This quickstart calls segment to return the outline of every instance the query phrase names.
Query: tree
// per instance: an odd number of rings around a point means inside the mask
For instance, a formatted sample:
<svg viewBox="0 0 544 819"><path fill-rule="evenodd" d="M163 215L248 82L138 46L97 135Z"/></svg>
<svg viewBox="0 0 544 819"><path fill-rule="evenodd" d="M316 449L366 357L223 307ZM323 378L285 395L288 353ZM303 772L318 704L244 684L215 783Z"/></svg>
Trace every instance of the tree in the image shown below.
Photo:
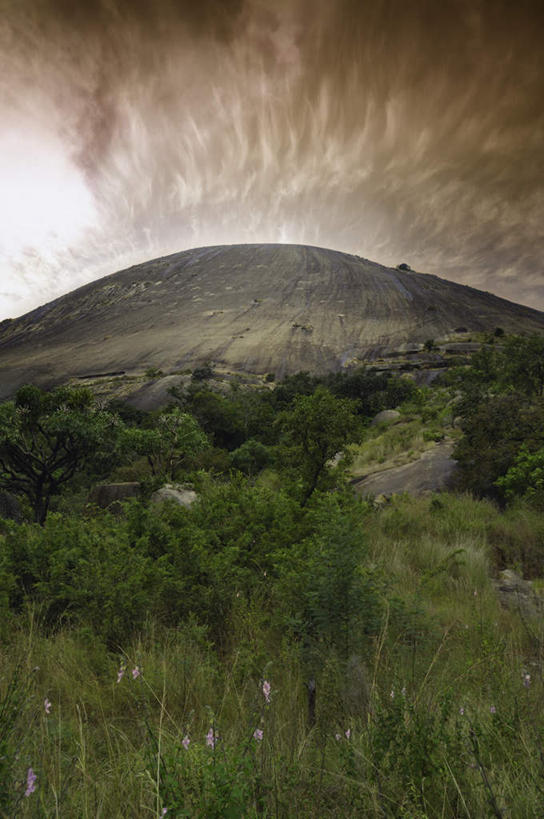
<svg viewBox="0 0 544 819"><path fill-rule="evenodd" d="M544 396L544 335L533 334L529 336L513 336L507 340L504 349L505 380L517 389L521 390L529 396Z"/></svg>
<svg viewBox="0 0 544 819"><path fill-rule="evenodd" d="M458 462L459 470L458 481L460 488L470 490L478 496L488 496L499 500L502 496L501 487L497 482L499 478L506 474L515 461L519 451L524 444L531 453L537 450L544 444L544 406L530 404L525 396L518 393L508 393L489 397L464 418L462 427L464 435L456 446L453 456Z"/></svg>
<svg viewBox="0 0 544 819"><path fill-rule="evenodd" d="M117 416L98 408L94 403L92 394L88 389L62 387L48 393L34 386L27 385L19 389L14 400L0 405L0 488L27 496L33 510L35 521L43 525L49 509L51 497L59 493L78 471L114 449L121 423Z"/></svg>
<svg viewBox="0 0 544 819"><path fill-rule="evenodd" d="M231 463L232 467L250 476L255 475L271 462L271 456L269 450L264 444L252 438L247 440L231 454Z"/></svg>
<svg viewBox="0 0 544 819"><path fill-rule="evenodd" d="M530 452L525 443L519 451L513 464L503 477L499 478L496 483L505 493L508 500L512 500L516 497L521 497L544 511L544 446L534 452Z"/></svg>
<svg viewBox="0 0 544 819"><path fill-rule="evenodd" d="M145 457L154 476L161 475L172 478L186 456L196 454L209 446L208 440L195 418L178 408L173 408L159 416L154 428L126 428L123 434L122 447L126 453Z"/></svg>
<svg viewBox="0 0 544 819"><path fill-rule="evenodd" d="M293 408L280 413L276 421L283 434L280 450L280 456L285 463L294 467L302 479L303 490L302 505L306 504L310 497L329 472L328 462L347 444L358 439L360 435L360 425L356 416L356 402L349 399L336 398L325 387L319 386L312 395L299 395L294 399Z"/></svg>

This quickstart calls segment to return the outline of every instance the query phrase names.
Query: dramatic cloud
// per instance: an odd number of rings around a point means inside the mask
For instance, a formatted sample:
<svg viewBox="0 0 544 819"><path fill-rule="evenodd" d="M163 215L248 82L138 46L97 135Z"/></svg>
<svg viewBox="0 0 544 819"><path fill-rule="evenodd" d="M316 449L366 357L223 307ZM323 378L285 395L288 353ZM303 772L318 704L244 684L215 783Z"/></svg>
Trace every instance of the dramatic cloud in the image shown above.
<svg viewBox="0 0 544 819"><path fill-rule="evenodd" d="M538 0L419 0L414 4L395 0L151 0L0 0L0 316L19 314L90 279L138 261L200 245L257 241L310 243L352 252L389 264L401 262L544 309L544 105L543 11Z"/></svg>

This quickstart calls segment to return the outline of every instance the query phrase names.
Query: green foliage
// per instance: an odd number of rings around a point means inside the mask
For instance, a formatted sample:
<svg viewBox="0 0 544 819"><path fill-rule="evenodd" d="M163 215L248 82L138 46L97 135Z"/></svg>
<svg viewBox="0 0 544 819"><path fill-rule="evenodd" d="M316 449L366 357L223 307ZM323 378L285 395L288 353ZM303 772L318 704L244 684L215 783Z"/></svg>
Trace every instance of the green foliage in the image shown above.
<svg viewBox="0 0 544 819"><path fill-rule="evenodd" d="M458 461L461 471L459 484L464 489L469 489L479 496L488 496L498 499L502 497L503 484L498 481L514 464L519 451L523 444L531 451L538 449L544 441L544 405L529 405L524 397L514 393L492 396L485 402L480 403L474 411L464 419L462 428L464 435L455 448L454 456Z"/></svg>
<svg viewBox="0 0 544 819"><path fill-rule="evenodd" d="M502 375L503 382L524 393L529 396L542 396L544 392L544 335L531 335L526 337L520 336L514 336L507 339L503 349L502 358L504 365L504 371Z"/></svg>
<svg viewBox="0 0 544 819"><path fill-rule="evenodd" d="M107 411L118 416L125 425L129 426L146 426L150 417L150 413L136 408L121 399L112 399L106 406Z"/></svg>
<svg viewBox="0 0 544 819"><path fill-rule="evenodd" d="M194 369L192 373L192 380L196 382L208 380L214 377L215 373L210 363L206 362L201 366Z"/></svg>
<svg viewBox="0 0 544 819"><path fill-rule="evenodd" d="M513 532L521 523L486 502L445 494L429 499L400 498L378 513L343 491L316 493L303 510L289 492L266 490L238 477L234 482L202 481L200 501L190 511L168 504L159 511L134 502L125 518L48 518L45 526L8 524L0 541L4 579L11 572L12 635L3 641L0 680L0 724L10 725L5 770L5 814L139 816L170 814L176 816L439 816L489 816L493 804L513 817L542 815L540 744L542 682L538 671L542 630L538 619L521 622L518 613L501 610L488 578L486 537L493 543L500 523ZM315 727L309 722L307 680L315 679ZM24 798L26 771L31 765L37 773L36 793ZM30 601L39 616L25 624L25 607ZM21 668L15 698L8 692L17 667ZM269 703L263 693L263 680L273 683ZM33 692L21 685L28 676L32 667ZM53 703L50 714L43 709L46 696ZM48 600L60 602L56 615Z"/></svg>
<svg viewBox="0 0 544 819"><path fill-rule="evenodd" d="M544 564L544 520L541 509L533 505L527 506L518 500L516 503L504 510L503 514L490 517L487 527L487 536L492 547L494 562L498 568L512 568L526 578L538 578L542 576L542 568Z"/></svg>
<svg viewBox="0 0 544 819"><path fill-rule="evenodd" d="M103 468L106 457L111 461L121 425L117 417L95 407L91 391L83 389L59 388L49 394L32 385L19 388L14 401L0 405L0 487L27 496L37 523L44 523L51 499L85 467Z"/></svg>
<svg viewBox="0 0 544 819"><path fill-rule="evenodd" d="M0 589L5 603L13 612L22 612L29 599L38 606L43 626L48 629L56 628L61 621L88 626L112 645L144 626L149 610L159 617L165 615L175 618L178 607L167 602L171 594L177 594L183 586L183 578L176 579L171 565L151 557L141 543L130 543L126 526L113 518L88 520L85 526L76 518L66 520L52 513L42 528L26 524L12 528L4 535L0 553Z"/></svg>
<svg viewBox="0 0 544 819"><path fill-rule="evenodd" d="M321 485L325 483L330 475L329 461L347 445L360 438L361 430L355 414L356 405L353 400L336 398L326 388L319 386L312 395L295 397L292 409L283 411L276 419L276 423L282 433L282 438L279 455L281 463L296 469L296 475L301 477L302 489L302 504L306 504L313 492Z"/></svg>
<svg viewBox="0 0 544 819"><path fill-rule="evenodd" d="M544 335L514 336L507 337L496 333L491 340L501 338L501 345L484 344L472 356L470 366L454 370L444 376L444 380L460 388L464 395L459 408L462 414L466 415L473 411L492 394L515 391L525 395L530 399L541 397L544 393Z"/></svg>
<svg viewBox="0 0 544 819"><path fill-rule="evenodd" d="M363 367L350 371L341 371L324 377L323 382L336 396L357 399L357 410L360 415L366 418L370 418L382 410L392 408L409 399L413 394L416 388L412 381L383 373L375 373Z"/></svg>
<svg viewBox="0 0 544 819"><path fill-rule="evenodd" d="M164 373L161 369L155 366L151 366L145 370L145 377L148 379L156 379L162 377Z"/></svg>
<svg viewBox="0 0 544 819"><path fill-rule="evenodd" d="M231 454L231 464L233 468L240 471L249 476L255 475L271 463L272 457L269 449L259 441L252 439L248 439L237 449Z"/></svg>
<svg viewBox="0 0 544 819"><path fill-rule="evenodd" d="M523 447L531 457L543 444L544 407L542 400L544 385L544 336L536 335L503 337L501 332L494 337L501 339L501 344L484 344L472 357L471 366L451 371L444 379L461 390L461 397L455 409L463 418L464 437L459 443L453 456L458 459L461 472L459 485L481 496L485 495L503 501L508 490L510 498L521 491L521 484L529 479L528 464L517 469L514 462ZM506 483L502 480L511 467L514 471Z"/></svg>
<svg viewBox="0 0 544 819"><path fill-rule="evenodd" d="M25 746L26 734L30 731L32 719L29 713L29 702L33 680L18 663L10 675L6 675L5 667L0 672L0 815L5 816L15 816L20 808L23 795L22 782L26 772L23 767L24 763L21 759L21 752L26 750ZM17 778L19 786L16 790L13 786Z"/></svg>
<svg viewBox="0 0 544 819"><path fill-rule="evenodd" d="M320 380L317 376L313 376L308 372L302 371L295 374L287 376L276 386L272 394L274 403L277 408L281 410L286 408L291 405L296 397L302 395L311 395L319 384Z"/></svg>
<svg viewBox="0 0 544 819"><path fill-rule="evenodd" d="M451 691L446 691L441 701L429 708L427 703L419 703L408 695L405 686L402 690L392 688L389 694L376 703L370 730L370 740L373 764L385 780L396 783L405 815L433 815L439 804L433 805L433 793L427 791L425 784L444 775L444 758L460 769L458 775L463 776L462 770L467 766L466 740L468 733L468 725L462 726L461 721L453 716L453 696ZM455 783L449 782L449 800L456 802Z"/></svg>
<svg viewBox="0 0 544 819"><path fill-rule="evenodd" d="M230 450L235 449L245 441L243 417L239 407L232 399L212 390L200 388L190 392L185 398L185 406L198 421L202 428L212 439L215 445Z"/></svg>
<svg viewBox="0 0 544 819"><path fill-rule="evenodd" d="M268 789L262 779L263 747L268 727L265 717L266 702L263 698L261 709L252 708L244 720L245 736L237 741L224 740L220 724L209 708L209 727L205 736L190 736L190 731L178 733L165 732L159 737L150 729L148 751L149 758L148 773L157 780L159 804L167 806L168 812L175 816L200 816L237 819L241 816L259 815L265 806L264 797Z"/></svg>
<svg viewBox="0 0 544 819"><path fill-rule="evenodd" d="M323 649L334 649L342 659L347 660L351 653L363 651L366 637L377 633L381 622L383 585L379 574L367 566L368 550L364 530L368 508L359 502L337 495L319 497L314 507L308 509L305 524L309 531L307 536L288 550L277 551L274 560L279 579L281 608L278 601L279 619L304 646L304 652L313 674L319 668Z"/></svg>
<svg viewBox="0 0 544 819"><path fill-rule="evenodd" d="M496 481L498 487L503 490L508 501L520 496L540 509L544 511L544 446L533 452L529 451L526 443L524 443L517 455L513 464L503 476Z"/></svg>
<svg viewBox="0 0 544 819"><path fill-rule="evenodd" d="M208 447L209 443L206 436L199 426L197 421L190 415L177 408L172 408L158 416L155 425L151 428L128 427L122 432L121 445L124 452L133 457L137 456L145 457L154 476L163 476L172 479L179 468L187 457L199 453Z"/></svg>
<svg viewBox="0 0 544 819"><path fill-rule="evenodd" d="M51 513L43 525L0 522L0 812L9 815L112 816L217 816L444 816L543 816L540 712L544 634L540 616L501 607L490 577L507 565L532 578L535 600L541 583L544 536L542 516L534 504L541 489L544 413L537 386L512 388L499 341L483 351L457 383L462 392L464 438L458 448L464 482L476 494L499 492L517 502L503 509L488 501L444 492L431 498L396 497L379 512L356 498L330 459L360 435L362 417L405 399L398 425L364 433L372 464L439 440L456 409L449 389L418 389L409 383L360 370L319 378L300 373L271 390L235 388L223 395L194 382L179 398L183 406L161 414L125 415L125 469L139 469L145 456L158 474L202 468L191 476L199 497L191 508L131 501L118 517L96 510L84 517L65 495L62 514ZM71 409L90 427L97 411L84 395ZM41 420L42 397L30 391L25 414ZM24 797L28 767L37 771L37 792ZM202 429L229 450L208 447ZM273 452L275 468L255 477ZM274 681L270 702L264 695L263 679Z"/></svg>

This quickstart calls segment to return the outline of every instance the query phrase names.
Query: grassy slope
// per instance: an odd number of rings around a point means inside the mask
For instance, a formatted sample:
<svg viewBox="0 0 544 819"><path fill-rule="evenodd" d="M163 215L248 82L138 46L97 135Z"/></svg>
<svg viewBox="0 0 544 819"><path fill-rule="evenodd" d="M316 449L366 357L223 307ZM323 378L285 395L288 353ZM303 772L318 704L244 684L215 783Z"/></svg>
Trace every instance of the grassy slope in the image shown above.
<svg viewBox="0 0 544 819"><path fill-rule="evenodd" d="M504 516L488 503L446 495L433 499L400 499L369 518L371 558L387 577L392 599L405 609L408 627L385 623L363 656L355 654L346 668L339 663L332 646L325 657L318 689L316 726L308 725L304 669L297 646L288 646L260 612L257 600L252 607L242 603L232 618L232 641L219 656L198 628L190 624L165 633L151 623L138 640L119 649L119 660L86 632L60 632L49 638L40 636L35 613L22 618L1 649L2 689L15 674L30 687L20 703L20 775L32 764L38 775L37 791L18 805L22 816L160 816L165 792L157 796L156 766L159 752L149 736L157 738L188 810L187 814L170 807L170 816L258 815L275 816L344 816L354 812L367 816L487 816L492 799L507 816L536 816L542 813L540 745L543 690L541 675L544 632L541 623L500 608L491 580L493 545L500 524L504 537L515 538L520 512ZM377 748L390 732L397 737L376 769ZM215 752L205 746L205 737L212 723L222 738ZM249 809L238 814L231 784L236 781ZM271 703L266 705L259 682L264 674L272 683ZM422 781L418 754L433 764ZM128 665L124 678L116 684L120 658ZM262 742L250 738L259 725L265 733ZM144 672L134 681L129 671L137 664ZM186 734L192 739L187 751L179 744ZM46 696L53 702L48 716L42 703ZM443 791L441 810L437 812L437 789ZM523 686L523 673L531 674L531 686ZM424 719L435 721L423 730Z"/></svg>
<svg viewBox="0 0 544 819"><path fill-rule="evenodd" d="M30 609L5 628L0 648L0 696L4 702L0 726L14 703L13 735L17 749L17 816L159 817L166 806L167 816L404 817L532 817L544 814L542 750L544 688L542 678L544 630L541 618L501 607L492 581L505 560L510 566L541 554L544 538L541 516L521 506L502 513L490 503L452 494L416 499L400 496L384 508L369 511L366 524L367 555L365 564L383 583L386 611L377 634L355 645L346 664L340 659L334 645L322 645L314 725L309 718L304 645L286 641L259 592L251 600L240 598L229 621L229 641L218 651L194 622L167 630L150 621L137 638L111 652L88 629L62 629L46 638L40 630L40 611ZM369 428L365 443L356 450L353 469L367 471L412 458L450 428L452 411L447 394L434 393L436 402L405 407L400 424ZM24 798L25 776L29 765L38 773L36 792ZM214 750L205 744L210 726L221 736ZM272 685L271 701L267 704L261 688L265 677ZM117 683L119 664L127 665L123 678ZM263 729L263 740L253 739L255 728ZM46 696L52 703L50 715L43 708ZM136 665L143 672L134 680L131 671ZM20 699L8 699L11 684ZM187 750L181 743L186 735L191 741Z"/></svg>
<svg viewBox="0 0 544 819"><path fill-rule="evenodd" d="M400 418L393 423L376 424L367 428L362 444L350 446L352 461L350 468L350 475L355 478L406 464L418 459L422 453L434 447L436 442L445 438L456 439L461 432L453 426L455 411L455 400L448 389L420 389L417 399L402 406Z"/></svg>

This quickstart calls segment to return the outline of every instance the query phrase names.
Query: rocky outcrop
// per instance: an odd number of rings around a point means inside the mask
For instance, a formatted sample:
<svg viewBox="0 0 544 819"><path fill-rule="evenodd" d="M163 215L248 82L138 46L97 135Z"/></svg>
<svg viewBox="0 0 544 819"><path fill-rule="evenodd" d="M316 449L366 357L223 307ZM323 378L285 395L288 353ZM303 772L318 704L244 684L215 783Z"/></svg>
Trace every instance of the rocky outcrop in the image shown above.
<svg viewBox="0 0 544 819"><path fill-rule="evenodd" d="M494 581L495 588L502 606L511 610L516 610L523 616L530 616L542 615L544 612L544 597L534 589L531 581L526 580L511 569L506 569L500 572L498 579Z"/></svg>
<svg viewBox="0 0 544 819"><path fill-rule="evenodd" d="M131 378L162 370L166 378L212 362L225 371L282 375L303 370L321 373L373 361L383 369L406 371L447 366L440 353L421 350L426 341L450 337L461 326L471 333L494 331L498 325L507 333L544 331L544 313L431 275L386 267L361 257L304 245L253 244L198 248L140 264L88 284L21 317L0 324L0 400L10 397L25 382L48 387L74 378L117 379L121 388ZM163 396L153 394L144 400L156 403ZM152 391L159 393L165 385L156 383Z"/></svg>
<svg viewBox="0 0 544 819"><path fill-rule="evenodd" d="M176 484L166 484L151 495L151 502L156 504L169 501L174 502L186 508L190 508L197 498L197 493L191 488Z"/></svg>
<svg viewBox="0 0 544 819"><path fill-rule="evenodd" d="M385 410L378 413L373 419L371 423L371 427L377 424L389 424L394 422L398 420L401 416L400 412L393 409Z"/></svg>
<svg viewBox="0 0 544 819"><path fill-rule="evenodd" d="M113 483L96 485L90 492L88 500L89 505L116 512L121 509L121 503L126 500L139 497L141 492L141 487L139 482L122 482L118 483Z"/></svg>
<svg viewBox="0 0 544 819"><path fill-rule="evenodd" d="M395 494L406 493L414 495L420 495L428 492L445 490L451 486L456 467L456 462L452 456L454 444L450 441L443 441L422 454L420 458L410 463L376 472L354 483L355 490L361 495L379 497L386 499Z"/></svg>

